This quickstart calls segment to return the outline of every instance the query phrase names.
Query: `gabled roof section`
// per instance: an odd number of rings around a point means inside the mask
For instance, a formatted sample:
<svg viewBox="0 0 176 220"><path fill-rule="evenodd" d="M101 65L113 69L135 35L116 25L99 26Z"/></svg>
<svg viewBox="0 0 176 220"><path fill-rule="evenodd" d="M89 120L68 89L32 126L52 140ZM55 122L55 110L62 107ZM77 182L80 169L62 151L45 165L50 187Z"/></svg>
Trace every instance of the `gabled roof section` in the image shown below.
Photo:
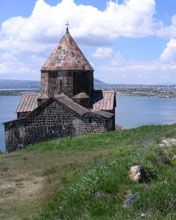
<svg viewBox="0 0 176 220"><path fill-rule="evenodd" d="M65 34L59 43L52 52L46 61L43 65L41 69L41 71L46 71L73 70L73 71L76 70L93 71L93 69L92 67L72 37L67 29Z"/></svg>
<svg viewBox="0 0 176 220"><path fill-rule="evenodd" d="M17 113L27 112L31 112L37 108L37 99L39 98L40 94L38 93L26 93L22 95L20 102L17 108ZM65 95L63 94L61 94L57 96L52 99L55 99L66 106L67 107L81 115L86 114L84 113L90 112L87 109L80 105L75 102L71 99ZM50 100L49 98L48 100Z"/></svg>
<svg viewBox="0 0 176 220"><path fill-rule="evenodd" d="M95 90L93 93L92 97L93 111L97 111L102 110L107 111L111 111L115 108L116 104L115 97L115 92L112 90L103 90L105 91L99 90Z"/></svg>
<svg viewBox="0 0 176 220"><path fill-rule="evenodd" d="M73 111L81 115L85 114L89 112L89 110L80 105L75 102L70 98L63 94L60 94L62 95L57 95L59 96L55 97L59 102L63 104L67 107L71 109Z"/></svg>
<svg viewBox="0 0 176 220"><path fill-rule="evenodd" d="M39 96L39 93L24 93L21 97L21 99L16 111L18 113L26 112L30 112L37 108L37 100Z"/></svg>

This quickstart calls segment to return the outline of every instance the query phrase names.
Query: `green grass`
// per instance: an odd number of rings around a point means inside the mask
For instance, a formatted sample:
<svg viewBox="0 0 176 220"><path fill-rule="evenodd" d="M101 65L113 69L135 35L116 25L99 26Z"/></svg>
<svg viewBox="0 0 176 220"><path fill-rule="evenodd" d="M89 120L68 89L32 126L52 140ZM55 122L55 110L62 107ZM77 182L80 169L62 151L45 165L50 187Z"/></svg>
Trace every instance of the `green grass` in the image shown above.
<svg viewBox="0 0 176 220"><path fill-rule="evenodd" d="M154 145L160 142L163 138L167 138L172 137L176 134L176 126L144 126L134 129L126 130L122 130L106 133L95 135L88 135L76 137L70 137L57 140L43 142L38 144L33 145L26 149L27 152L34 151L40 152L49 151L55 151L63 153L67 152L71 153L76 152L86 152L86 151L103 149L112 148L118 145L122 146L133 145L135 144L139 146L141 144L143 147L144 145L149 146Z"/></svg>
<svg viewBox="0 0 176 220"><path fill-rule="evenodd" d="M16 183L17 190L13 189L14 193L19 190L23 190L26 183L31 182L35 189L35 184L39 184L38 178L42 179L41 180L39 189L33 194L26 194L23 199L23 202L18 201L12 205L8 199L12 197L13 192L0 194L0 203L2 197L4 204L0 211L0 218L7 219L23 219L54 220L62 219L69 220L74 219L85 220L83 219L91 220L140 219L141 215L145 215L144 219L176 219L176 186L175 188L176 177L175 173L176 169L176 146L163 148L159 147L159 143L166 138L176 138L176 125L170 126L145 126L135 129L110 132L108 133L55 140L32 145L25 149L11 154L0 155L0 174L2 177L0 181L0 187L5 183ZM134 183L129 179L128 175L130 167L138 164L143 166L150 175L147 181L140 183ZM131 194L137 194L139 199L134 204L127 208L124 208L123 204L126 197ZM19 211L25 207L24 212Z"/></svg>

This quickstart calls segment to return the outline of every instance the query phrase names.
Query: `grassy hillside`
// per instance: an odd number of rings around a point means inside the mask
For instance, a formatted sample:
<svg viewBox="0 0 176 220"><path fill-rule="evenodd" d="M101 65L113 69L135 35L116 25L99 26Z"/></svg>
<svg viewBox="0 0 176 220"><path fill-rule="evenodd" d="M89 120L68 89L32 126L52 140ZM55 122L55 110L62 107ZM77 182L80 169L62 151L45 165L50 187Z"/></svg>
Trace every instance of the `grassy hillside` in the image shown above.
<svg viewBox="0 0 176 220"><path fill-rule="evenodd" d="M73 138L66 138L42 143L31 146L23 150L10 154L6 154L0 155L0 219L35 219L46 220L63 219L67 220L80 219L94 220L137 219L176 219L176 189L175 185L176 179L175 173L176 169L176 147L160 147L159 144L163 139L170 138L176 138L176 125L170 126L144 126L140 128L113 132L95 135L91 135ZM146 181L139 183L135 183L130 180L128 176L130 167L137 164L142 165L150 175ZM124 207L124 203L129 195L136 195L135 201L127 207Z"/></svg>

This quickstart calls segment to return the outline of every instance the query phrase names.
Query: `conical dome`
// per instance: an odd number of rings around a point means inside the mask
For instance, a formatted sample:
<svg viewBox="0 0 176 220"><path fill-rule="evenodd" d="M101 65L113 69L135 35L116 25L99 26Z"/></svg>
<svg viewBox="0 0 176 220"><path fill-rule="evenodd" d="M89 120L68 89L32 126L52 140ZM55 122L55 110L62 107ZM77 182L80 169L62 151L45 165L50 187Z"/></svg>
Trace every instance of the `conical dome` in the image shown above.
<svg viewBox="0 0 176 220"><path fill-rule="evenodd" d="M50 71L69 70L74 70L93 71L93 69L92 67L76 43L73 39L68 30L69 29L67 29L65 34L59 43L52 52L51 54L43 65L41 69L41 71Z"/></svg>

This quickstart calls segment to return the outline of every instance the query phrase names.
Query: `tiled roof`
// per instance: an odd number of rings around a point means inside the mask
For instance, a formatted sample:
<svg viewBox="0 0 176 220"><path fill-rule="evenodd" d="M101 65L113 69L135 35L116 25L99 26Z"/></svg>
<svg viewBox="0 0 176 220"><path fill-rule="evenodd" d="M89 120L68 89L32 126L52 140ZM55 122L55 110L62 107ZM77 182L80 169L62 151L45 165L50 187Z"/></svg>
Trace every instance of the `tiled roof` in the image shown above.
<svg viewBox="0 0 176 220"><path fill-rule="evenodd" d="M34 110L36 107L37 109L37 98L39 97L39 93L26 93L22 95L21 99L16 111L18 112L16 113L25 112L30 112Z"/></svg>
<svg viewBox="0 0 176 220"><path fill-rule="evenodd" d="M64 70L83 70L87 71L88 70L93 71L93 69L92 67L76 43L73 39L68 30L67 30L65 34L59 43L52 52L46 61L43 65L41 69L41 71L45 71Z"/></svg>
<svg viewBox="0 0 176 220"><path fill-rule="evenodd" d="M38 93L27 93L22 95L19 106L18 105L17 111L18 113L23 112L31 112L35 109L37 108L37 99L39 98L40 94ZM56 99L61 103L63 104L72 110L76 112L81 115L86 113L89 112L87 109L82 106L78 104L68 97L66 95L62 94L54 98Z"/></svg>
<svg viewBox="0 0 176 220"><path fill-rule="evenodd" d="M88 110L82 106L73 101L72 99L63 94L58 96L56 97L58 98L56 98L59 102L63 104L69 108L73 111L81 115L82 115L89 112L89 110Z"/></svg>
<svg viewBox="0 0 176 220"><path fill-rule="evenodd" d="M108 111L113 110L115 105L116 105L115 100L115 92L112 90L104 90L106 91L99 90L95 90L92 96L93 111L97 111L101 110Z"/></svg>
<svg viewBox="0 0 176 220"><path fill-rule="evenodd" d="M96 92L95 90L92 96L92 101L93 107L92 111L98 111L102 110L106 111L113 110L113 109L115 105L115 92L110 90L111 91L105 91L97 90ZM19 105L17 109L17 113L24 112L30 112L37 108L37 100L40 96L40 94L38 93L26 93L22 95ZM65 105L72 110L82 115L90 111L87 110L87 109L73 101L72 99L68 97L63 94L56 96L55 98L60 102Z"/></svg>

